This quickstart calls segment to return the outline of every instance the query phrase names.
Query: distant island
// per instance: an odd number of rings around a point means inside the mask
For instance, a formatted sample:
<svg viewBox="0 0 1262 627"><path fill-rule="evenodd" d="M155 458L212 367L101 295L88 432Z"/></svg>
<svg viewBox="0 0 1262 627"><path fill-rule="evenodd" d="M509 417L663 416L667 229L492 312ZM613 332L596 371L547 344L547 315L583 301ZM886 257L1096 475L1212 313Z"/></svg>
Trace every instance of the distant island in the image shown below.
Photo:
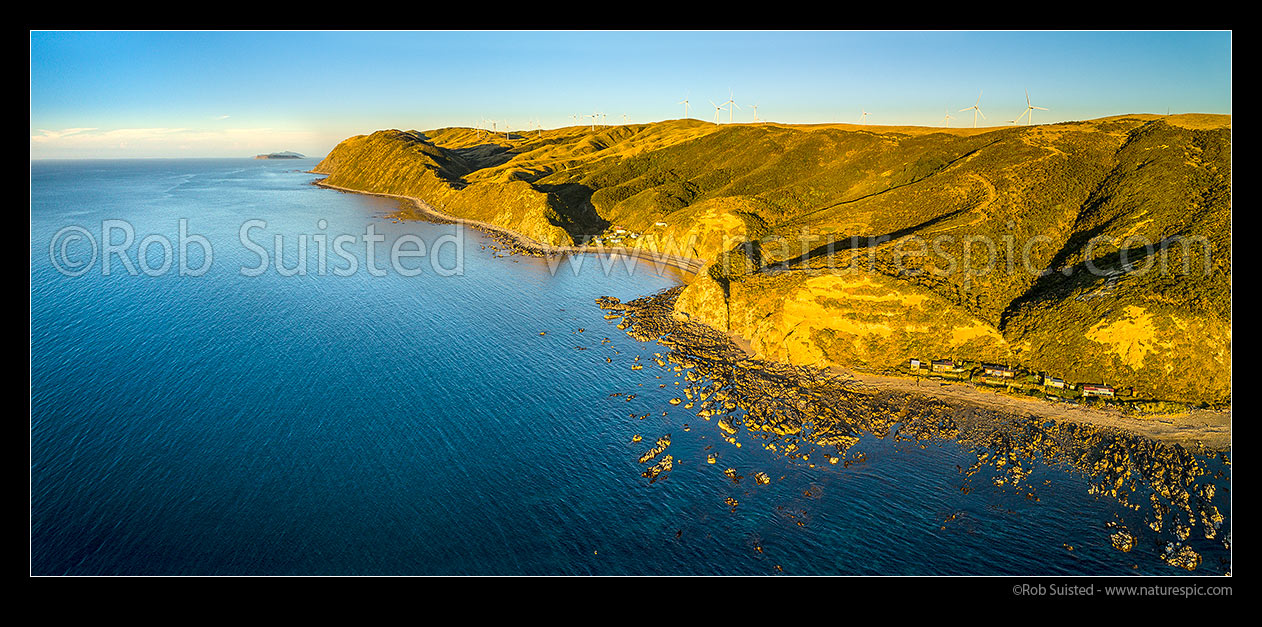
<svg viewBox="0 0 1262 627"><path fill-rule="evenodd" d="M265 154L260 154L253 157L256 159L300 159L307 158L302 154L290 151L283 151L285 152L280 152Z"/></svg>

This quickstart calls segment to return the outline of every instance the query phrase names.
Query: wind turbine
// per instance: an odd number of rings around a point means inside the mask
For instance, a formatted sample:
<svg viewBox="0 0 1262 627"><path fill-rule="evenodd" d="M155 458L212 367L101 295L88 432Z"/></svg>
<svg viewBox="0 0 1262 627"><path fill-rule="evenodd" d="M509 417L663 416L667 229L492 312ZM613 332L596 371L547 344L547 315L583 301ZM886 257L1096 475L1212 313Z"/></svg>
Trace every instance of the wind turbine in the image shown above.
<svg viewBox="0 0 1262 627"><path fill-rule="evenodd" d="M622 113L623 124L626 125L629 123L629 119L627 115L624 113L623 115Z"/></svg>
<svg viewBox="0 0 1262 627"><path fill-rule="evenodd" d="M683 104L685 112L684 119L688 118L689 104L687 97L678 103L676 104Z"/></svg>
<svg viewBox="0 0 1262 627"><path fill-rule="evenodd" d="M944 115L945 113L944 122L944 127L949 127L949 121L953 116L949 116L949 110L944 106Z"/></svg>
<svg viewBox="0 0 1262 627"><path fill-rule="evenodd" d="M728 107L729 114L729 123L732 123L733 107L740 108L734 101L732 92L729 89L729 100L724 103L724 105L732 105Z"/></svg>
<svg viewBox="0 0 1262 627"><path fill-rule="evenodd" d="M977 118L978 114L981 114L982 118L985 119L985 115L981 113L979 105L980 105L980 99L982 95L982 90L979 90L979 96L974 106L966 108L959 110L961 112L969 110L974 110L974 122L973 127L976 128L977 124Z"/></svg>
<svg viewBox="0 0 1262 627"><path fill-rule="evenodd" d="M713 101L709 101L711 105L715 107L716 111L716 124L722 124L720 119L719 114L722 110L723 107L720 105L716 105Z"/></svg>
<svg viewBox="0 0 1262 627"><path fill-rule="evenodd" d="M861 111L860 122L858 123L862 124L865 123L866 118L869 114L866 110L861 107Z"/></svg>
<svg viewBox="0 0 1262 627"><path fill-rule="evenodd" d="M760 121L758 117L757 111L758 105L754 104L752 107L754 115L754 122L758 122Z"/></svg>
<svg viewBox="0 0 1262 627"><path fill-rule="evenodd" d="M1027 108L1013 123L1018 123L1022 116L1027 118L1027 125L1032 125L1032 111L1037 109L1046 111L1048 109L1041 107L1031 105L1028 93L1028 89L1026 89Z"/></svg>

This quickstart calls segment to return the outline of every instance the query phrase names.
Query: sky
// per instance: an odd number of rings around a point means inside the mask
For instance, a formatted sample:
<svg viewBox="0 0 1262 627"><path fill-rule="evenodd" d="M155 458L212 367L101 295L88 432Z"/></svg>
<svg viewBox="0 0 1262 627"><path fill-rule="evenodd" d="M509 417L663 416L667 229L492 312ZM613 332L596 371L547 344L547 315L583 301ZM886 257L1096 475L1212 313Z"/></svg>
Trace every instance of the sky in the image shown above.
<svg viewBox="0 0 1262 627"><path fill-rule="evenodd" d="M1231 113L1231 32L982 31L720 31L160 32L142 31L78 32L34 31L30 33L30 96L31 158L243 157L288 150L322 158L343 138L389 128L425 130L451 126L473 126L492 118L500 129L554 128L576 124L576 116L603 113L607 124L650 122L685 117L684 100L689 100L688 117L715 121L715 104L733 98L732 122L763 120L786 123L858 122L864 110L867 124L972 126L972 107L980 94L981 125L1003 125L1025 111L1027 89L1037 123L1088 119L1128 113Z"/></svg>

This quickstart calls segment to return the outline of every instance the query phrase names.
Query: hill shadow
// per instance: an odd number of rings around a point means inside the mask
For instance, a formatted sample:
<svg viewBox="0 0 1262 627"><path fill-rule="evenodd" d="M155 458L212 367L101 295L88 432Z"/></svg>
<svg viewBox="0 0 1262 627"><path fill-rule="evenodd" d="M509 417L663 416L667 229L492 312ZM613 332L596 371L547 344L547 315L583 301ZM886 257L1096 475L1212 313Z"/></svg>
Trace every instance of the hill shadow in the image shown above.
<svg viewBox="0 0 1262 627"><path fill-rule="evenodd" d="M599 215L591 201L594 190L588 186L576 183L544 184L531 184L537 190L548 194L555 202L550 203L559 216L552 222L566 231L574 241L579 242L586 236L604 232L612 223Z"/></svg>
<svg viewBox="0 0 1262 627"><path fill-rule="evenodd" d="M972 209L970 206L961 208L917 224L880 235L870 236L861 236L855 235L832 239L827 243L816 247L803 255L767 266L768 269L779 271L791 270L795 266L806 263L817 258L830 256L838 252L862 249L869 249L894 240L911 235L923 229L931 227L960 215Z"/></svg>
<svg viewBox="0 0 1262 627"><path fill-rule="evenodd" d="M1111 296L1113 287L1119 279L1133 273L1174 277L1205 277L1212 273L1212 243L1207 240L1196 242L1199 238L1175 234L1149 246L1134 246L1114 251L1089 261L1085 260L1072 265L1062 265L1069 255L1057 255L1062 262L1049 265L1027 290L1008 304L1000 316L1000 330L1005 329L1013 316L1026 307L1038 308L1044 304L1061 302L1079 292L1094 288L1096 290L1075 296L1075 300L1089 300L1103 296Z"/></svg>

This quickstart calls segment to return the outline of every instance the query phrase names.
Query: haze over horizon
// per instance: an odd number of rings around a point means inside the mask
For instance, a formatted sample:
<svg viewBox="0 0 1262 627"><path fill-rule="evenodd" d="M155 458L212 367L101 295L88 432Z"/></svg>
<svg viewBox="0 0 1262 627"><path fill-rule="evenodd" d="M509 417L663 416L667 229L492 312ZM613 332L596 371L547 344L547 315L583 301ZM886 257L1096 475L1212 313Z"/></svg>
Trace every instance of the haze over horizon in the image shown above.
<svg viewBox="0 0 1262 627"><path fill-rule="evenodd" d="M425 130L451 126L474 126L483 118L497 119L500 129L554 128L576 124L574 116L603 112L608 125L683 118L685 97L690 101L689 118L714 121L714 106L734 95L733 122L753 122L755 103L760 120L785 123L858 123L861 111L868 111L867 124L941 126L948 111L952 127L972 126L971 108L981 90L982 126L1002 126L1025 110L1025 89L1036 106L1035 123L1050 123L1132 113L1231 113L1231 32L1193 32L797 32L622 32L30 32L30 158L242 157L291 150L319 159L346 137L389 128Z"/></svg>

